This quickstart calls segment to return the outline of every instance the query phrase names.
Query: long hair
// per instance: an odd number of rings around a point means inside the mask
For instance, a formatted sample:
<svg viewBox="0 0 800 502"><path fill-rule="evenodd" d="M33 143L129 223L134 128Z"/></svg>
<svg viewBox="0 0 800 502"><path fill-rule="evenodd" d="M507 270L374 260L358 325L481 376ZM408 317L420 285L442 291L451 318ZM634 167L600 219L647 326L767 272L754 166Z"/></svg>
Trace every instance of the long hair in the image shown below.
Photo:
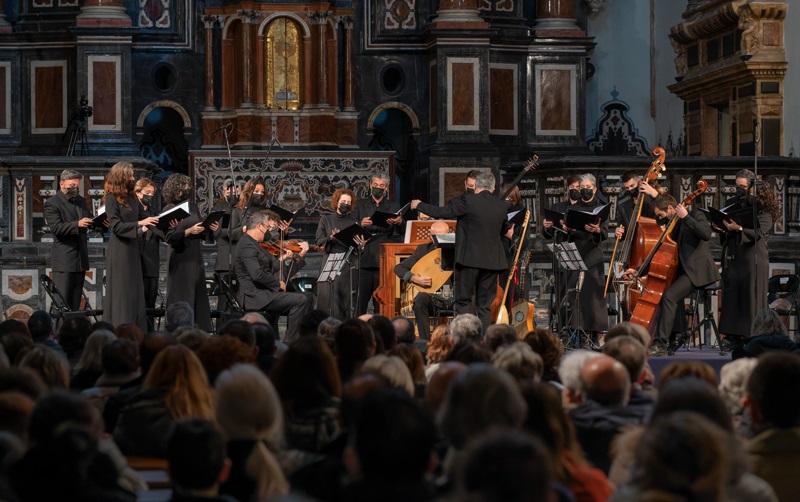
<svg viewBox="0 0 800 502"><path fill-rule="evenodd" d="M302 337L293 343L288 350L277 362L270 375L272 380L284 406L284 410L287 416L325 405L330 398L341 398L341 382L335 359L331 351L320 337Z"/></svg>
<svg viewBox="0 0 800 502"><path fill-rule="evenodd" d="M113 195L119 204L127 208L131 208L128 204L128 198L130 193L127 187L128 180L134 174L133 165L129 162L116 162L111 168L105 179L104 186L104 190L103 203L105 204L106 199L109 195Z"/></svg>
<svg viewBox="0 0 800 502"><path fill-rule="evenodd" d="M252 194L257 186L258 185L262 185L266 191L266 186L263 181L259 178L252 178L248 180L243 188L239 201L236 207L243 211L246 207L249 201Z"/></svg>
<svg viewBox="0 0 800 502"><path fill-rule="evenodd" d="M176 419L191 416L212 419L214 415L213 400L206 373L199 359L189 348L181 345L174 345L165 348L157 355L143 383L143 389L167 388L166 405L172 419Z"/></svg>
<svg viewBox="0 0 800 502"><path fill-rule="evenodd" d="M103 347L112 341L117 339L116 335L110 331L101 329L94 332L87 338L83 352L79 361L73 369L73 374L77 374L83 371L102 371L102 367L101 356Z"/></svg>
<svg viewBox="0 0 800 502"><path fill-rule="evenodd" d="M771 184L765 181L757 183L756 198L759 211L767 213L772 217L773 222L778 220L781 216L782 208L779 203L772 188Z"/></svg>
<svg viewBox="0 0 800 502"><path fill-rule="evenodd" d="M185 186L190 185L191 179L186 175L178 173L174 173L167 178L163 187L162 192L164 200L167 204L174 204L180 201L180 197L179 194L183 191Z"/></svg>
<svg viewBox="0 0 800 502"><path fill-rule="evenodd" d="M454 344L452 335L449 331L448 326L444 324L441 324L433 330L429 344L428 343L427 358L432 363L442 362L452 349Z"/></svg>

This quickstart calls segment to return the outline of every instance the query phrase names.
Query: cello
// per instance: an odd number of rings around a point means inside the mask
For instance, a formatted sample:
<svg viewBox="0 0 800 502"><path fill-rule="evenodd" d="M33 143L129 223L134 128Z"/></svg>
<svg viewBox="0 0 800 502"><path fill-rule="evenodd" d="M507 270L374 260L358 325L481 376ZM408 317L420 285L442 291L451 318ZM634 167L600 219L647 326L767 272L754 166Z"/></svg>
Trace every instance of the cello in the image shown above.
<svg viewBox="0 0 800 502"><path fill-rule="evenodd" d="M639 295L631 316L630 322L644 326L652 336L657 325L655 321L659 312L662 297L674 280L678 269L678 252L677 243L671 238L671 234L678 220L678 216L674 215L666 226L655 246L636 272L637 277L636 282L637 288L631 287L632 290L636 288ZM697 189L686 196L681 203L684 207L689 205L708 188L707 182L700 179L697 183ZM649 272L645 278L641 278L641 274L649 266Z"/></svg>

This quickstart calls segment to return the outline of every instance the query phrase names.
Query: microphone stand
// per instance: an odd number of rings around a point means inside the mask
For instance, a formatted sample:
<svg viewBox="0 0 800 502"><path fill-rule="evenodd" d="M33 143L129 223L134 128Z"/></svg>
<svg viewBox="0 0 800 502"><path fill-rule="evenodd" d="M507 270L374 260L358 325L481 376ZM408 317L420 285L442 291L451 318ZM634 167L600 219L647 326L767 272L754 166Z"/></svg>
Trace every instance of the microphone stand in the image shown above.
<svg viewBox="0 0 800 502"><path fill-rule="evenodd" d="M267 161L270 157L271 151L275 143L278 142L275 132L273 130L272 135L264 161L260 170L258 174L255 179L261 179L267 165ZM246 225L246 218L251 206L251 202L254 190L249 194L242 216L242 226ZM266 193L265 196L266 199Z"/></svg>
<svg viewBox="0 0 800 502"><path fill-rule="evenodd" d="M228 130L227 126L223 128L224 139L229 160L229 166L231 174L231 186L226 199L229 205L228 210L228 223L226 231L227 231L229 244L228 256L229 268L228 266L229 282L233 287L235 279L233 272L233 247L230 241L230 232L232 223L233 203L233 194L236 185L234 175L231 150L229 142Z"/></svg>

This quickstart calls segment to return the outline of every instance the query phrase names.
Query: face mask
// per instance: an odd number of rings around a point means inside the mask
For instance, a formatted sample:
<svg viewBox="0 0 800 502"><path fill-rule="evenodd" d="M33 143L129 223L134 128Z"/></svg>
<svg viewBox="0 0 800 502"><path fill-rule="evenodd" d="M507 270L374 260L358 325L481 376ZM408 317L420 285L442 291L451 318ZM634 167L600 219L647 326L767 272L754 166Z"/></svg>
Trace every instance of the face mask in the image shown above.
<svg viewBox="0 0 800 502"><path fill-rule="evenodd" d="M663 226L669 224L670 220L670 218L666 216L664 217L656 218L656 222L659 226Z"/></svg>
<svg viewBox="0 0 800 502"><path fill-rule="evenodd" d="M78 195L78 187L71 187L66 189L66 193L65 194L68 198L70 200L74 200Z"/></svg>
<svg viewBox="0 0 800 502"><path fill-rule="evenodd" d="M140 198L142 205L147 206L149 207L152 201L153 197L152 195L143 195L141 199Z"/></svg>
<svg viewBox="0 0 800 502"><path fill-rule="evenodd" d="M135 187L135 180L130 180L129 182L128 180L126 187L128 191L133 191Z"/></svg>
<svg viewBox="0 0 800 502"><path fill-rule="evenodd" d="M347 203L340 203L338 207L340 213L343 214L347 214L349 213L351 209L351 205Z"/></svg>
<svg viewBox="0 0 800 502"><path fill-rule="evenodd" d="M467 194L473 194L475 193L475 189L473 188L467 188L466 191Z"/></svg>
<svg viewBox="0 0 800 502"><path fill-rule="evenodd" d="M252 206L260 206L264 204L264 195L262 194L252 194L250 201Z"/></svg>
<svg viewBox="0 0 800 502"><path fill-rule="evenodd" d="M740 198L744 198L748 195L748 190L737 186L736 191L736 197Z"/></svg>
<svg viewBox="0 0 800 502"><path fill-rule="evenodd" d="M593 189L583 188L580 191L581 198L586 201L590 200L594 197L594 193Z"/></svg>
<svg viewBox="0 0 800 502"><path fill-rule="evenodd" d="M579 200L581 196L581 191L578 189L572 188L568 190L568 196L570 200L575 201Z"/></svg>
<svg viewBox="0 0 800 502"><path fill-rule="evenodd" d="M377 188L373 187L371 190L371 194L373 198L378 199L382 198L384 195L386 191L385 189Z"/></svg>
<svg viewBox="0 0 800 502"><path fill-rule="evenodd" d="M510 209L514 207L515 205L513 201L511 200L507 200L505 201L508 209Z"/></svg>
<svg viewBox="0 0 800 502"><path fill-rule="evenodd" d="M630 190L626 190L627 194L632 198L636 198L638 191L638 189L632 189Z"/></svg>
<svg viewBox="0 0 800 502"><path fill-rule="evenodd" d="M186 189L181 191L180 201L186 201L190 199L191 193L191 189Z"/></svg>

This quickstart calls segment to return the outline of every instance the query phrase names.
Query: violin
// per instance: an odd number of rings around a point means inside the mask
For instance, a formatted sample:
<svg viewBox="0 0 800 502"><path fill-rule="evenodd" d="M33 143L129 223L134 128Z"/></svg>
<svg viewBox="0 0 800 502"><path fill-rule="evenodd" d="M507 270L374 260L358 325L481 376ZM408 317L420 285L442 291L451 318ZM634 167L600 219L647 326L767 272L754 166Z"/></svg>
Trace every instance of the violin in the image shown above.
<svg viewBox="0 0 800 502"><path fill-rule="evenodd" d="M278 257L286 250L290 251L294 254L291 258L294 262L298 262L301 258L298 254L302 252L301 241L296 239L291 240L273 240L260 242L259 245L271 255ZM308 250L323 251L322 247L314 245L310 245Z"/></svg>

